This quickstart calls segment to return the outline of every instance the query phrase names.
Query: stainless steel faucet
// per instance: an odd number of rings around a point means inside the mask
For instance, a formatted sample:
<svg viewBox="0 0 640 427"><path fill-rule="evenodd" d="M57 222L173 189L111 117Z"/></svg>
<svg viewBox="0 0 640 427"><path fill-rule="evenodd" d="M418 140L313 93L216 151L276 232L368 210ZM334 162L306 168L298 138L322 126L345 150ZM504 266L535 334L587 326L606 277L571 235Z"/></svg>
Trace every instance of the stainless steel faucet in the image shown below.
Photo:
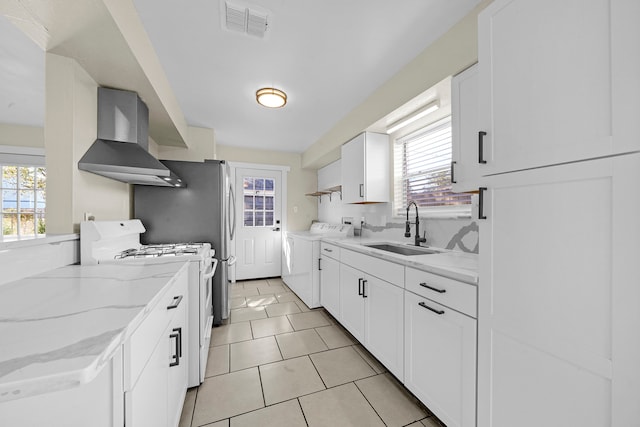
<svg viewBox="0 0 640 427"><path fill-rule="evenodd" d="M411 237L411 233L410 226L412 224L409 220L409 210L412 204L414 205L416 212L415 224L416 228L415 239L415 246L420 246L420 243L426 243L426 237L420 237L419 221L418 208L417 204L413 201L410 201L406 209L406 221L405 225L406 225L404 237Z"/></svg>

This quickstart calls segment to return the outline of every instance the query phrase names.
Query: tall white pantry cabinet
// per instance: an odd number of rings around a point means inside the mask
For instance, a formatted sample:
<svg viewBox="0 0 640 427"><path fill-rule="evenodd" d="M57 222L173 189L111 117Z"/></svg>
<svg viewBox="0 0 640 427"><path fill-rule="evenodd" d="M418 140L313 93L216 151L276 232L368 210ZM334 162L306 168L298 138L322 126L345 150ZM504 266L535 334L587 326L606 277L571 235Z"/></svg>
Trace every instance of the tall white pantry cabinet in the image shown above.
<svg viewBox="0 0 640 427"><path fill-rule="evenodd" d="M623 427L640 426L640 284L636 265L640 259L640 190L640 2L634 0L551 1L496 0L479 15L479 139L483 153L480 222L480 277L478 311L478 427L540 426Z"/></svg>

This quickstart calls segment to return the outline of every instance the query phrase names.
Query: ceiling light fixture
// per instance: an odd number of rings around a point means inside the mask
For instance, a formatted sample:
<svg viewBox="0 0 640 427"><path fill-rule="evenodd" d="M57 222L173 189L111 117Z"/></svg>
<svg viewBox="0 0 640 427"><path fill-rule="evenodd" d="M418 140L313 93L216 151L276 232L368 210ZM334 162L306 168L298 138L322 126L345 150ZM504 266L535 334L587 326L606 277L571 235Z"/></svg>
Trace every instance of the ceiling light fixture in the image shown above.
<svg viewBox="0 0 640 427"><path fill-rule="evenodd" d="M389 127L387 129L387 134L391 134L400 129L433 112L439 109L439 105L437 100L417 110L394 123Z"/></svg>
<svg viewBox="0 0 640 427"><path fill-rule="evenodd" d="M271 108L278 108L282 107L286 104L287 100L287 95L282 91L278 89L272 88L260 88L256 93L256 99L259 104L266 107Z"/></svg>

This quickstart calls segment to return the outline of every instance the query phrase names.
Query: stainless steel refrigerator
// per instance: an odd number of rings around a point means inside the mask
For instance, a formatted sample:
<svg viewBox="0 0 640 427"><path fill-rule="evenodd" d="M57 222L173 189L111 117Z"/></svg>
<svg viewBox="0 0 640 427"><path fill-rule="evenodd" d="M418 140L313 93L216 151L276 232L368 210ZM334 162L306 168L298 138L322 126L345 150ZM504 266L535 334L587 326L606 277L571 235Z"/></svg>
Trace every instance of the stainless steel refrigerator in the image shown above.
<svg viewBox="0 0 640 427"><path fill-rule="evenodd" d="M173 161L162 161L169 169L173 171L186 182L186 188L177 188L134 185L134 217L142 221L147 231L141 237L141 241L146 244L190 242L209 242L215 251L215 256L219 261L219 267L213 278L213 295L214 325L219 325L230 314L228 266L235 260L230 256L230 245L234 238L235 230L235 197L229 166L225 161L207 160L203 162Z"/></svg>

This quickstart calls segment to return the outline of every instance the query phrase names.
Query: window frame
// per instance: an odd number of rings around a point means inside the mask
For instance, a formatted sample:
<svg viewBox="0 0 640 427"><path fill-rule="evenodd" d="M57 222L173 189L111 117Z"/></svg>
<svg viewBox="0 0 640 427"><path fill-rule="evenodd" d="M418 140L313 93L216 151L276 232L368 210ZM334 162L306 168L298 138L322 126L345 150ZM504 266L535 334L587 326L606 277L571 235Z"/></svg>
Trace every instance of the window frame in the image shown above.
<svg viewBox="0 0 640 427"><path fill-rule="evenodd" d="M4 158L0 157L0 172L6 167L16 167L16 182L15 187L5 187L3 183L5 179L0 180L0 197L3 197L3 190L16 191L16 212L4 213L4 206L0 205L0 223L3 227L2 234L0 234L0 238L6 239L43 236L46 234L46 166L39 164L19 164L6 162ZM4 215L16 215L16 234L4 234ZM27 168L32 170L33 174L33 188L23 188L21 184L22 180L20 170L22 168ZM21 215L33 215L33 234L23 234L21 224ZM20 193L23 192L28 192L33 195L28 199L33 201L33 207L31 212L23 210ZM44 169L44 188L38 189L38 169ZM41 212L38 211L38 205L41 198L38 196L39 192L43 193L44 205ZM39 223L42 219L44 221L45 233L38 233Z"/></svg>

